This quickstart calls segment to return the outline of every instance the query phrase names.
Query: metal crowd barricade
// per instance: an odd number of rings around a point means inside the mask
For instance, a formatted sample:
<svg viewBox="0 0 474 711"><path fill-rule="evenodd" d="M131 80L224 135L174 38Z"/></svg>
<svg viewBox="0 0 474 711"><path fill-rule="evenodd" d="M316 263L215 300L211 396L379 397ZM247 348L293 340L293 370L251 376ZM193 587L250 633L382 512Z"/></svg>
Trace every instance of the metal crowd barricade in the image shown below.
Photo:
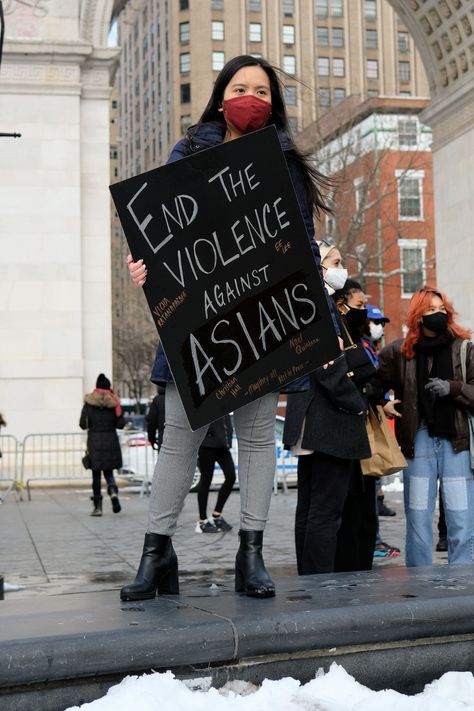
<svg viewBox="0 0 474 711"><path fill-rule="evenodd" d="M149 494L151 483L156 462L158 455L158 451L154 449L149 442L145 431L132 431L123 430L119 432L119 438L121 446L123 463L120 475L132 484L140 484L140 495Z"/></svg>
<svg viewBox="0 0 474 711"><path fill-rule="evenodd" d="M26 484L28 500L31 500L30 481L57 481L63 479L69 479L88 478L88 473L83 469L82 460L86 447L87 432L75 432L71 433L41 433L29 434L24 438L21 455L21 483Z"/></svg>
<svg viewBox="0 0 474 711"><path fill-rule="evenodd" d="M0 504L4 501L12 490L21 497L21 488L18 473L18 463L20 444L15 436L11 435L0 435L0 486L2 486L2 491L0 494ZM4 491L3 484L9 484Z"/></svg>

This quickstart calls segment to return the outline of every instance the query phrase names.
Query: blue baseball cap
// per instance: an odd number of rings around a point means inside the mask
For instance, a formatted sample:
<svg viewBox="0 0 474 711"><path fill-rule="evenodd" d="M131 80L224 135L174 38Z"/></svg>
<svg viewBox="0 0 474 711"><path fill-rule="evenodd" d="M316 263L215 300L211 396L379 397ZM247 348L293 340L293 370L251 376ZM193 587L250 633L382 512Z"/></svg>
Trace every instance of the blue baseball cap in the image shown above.
<svg viewBox="0 0 474 711"><path fill-rule="evenodd" d="M367 304L366 306L367 312L367 316L368 320L375 321L382 321L386 323L390 322L390 319L381 312L380 308L375 305L371 305Z"/></svg>

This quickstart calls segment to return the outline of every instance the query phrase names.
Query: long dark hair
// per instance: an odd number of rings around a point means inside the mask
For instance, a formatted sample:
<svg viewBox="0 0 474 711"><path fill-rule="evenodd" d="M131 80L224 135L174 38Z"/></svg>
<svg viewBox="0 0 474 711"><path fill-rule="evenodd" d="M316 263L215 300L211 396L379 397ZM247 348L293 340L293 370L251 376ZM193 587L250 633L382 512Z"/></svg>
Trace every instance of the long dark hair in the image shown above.
<svg viewBox="0 0 474 711"><path fill-rule="evenodd" d="M222 106L224 91L234 75L243 67L252 66L259 66L264 70L269 79L272 103L272 112L266 125L274 125L277 129L286 133L291 137L291 133L283 95L282 84L278 74L279 70L262 58L249 55L240 55L229 60L222 69L216 79L210 99L200 118L199 123L211 122L221 125L224 130L225 124L223 112L219 110ZM311 163L308 155L304 154L293 145L292 151L286 151L299 166L303 175L306 197L310 211L317 215L322 211L331 212L321 192L322 187L325 191L331 186L331 181L320 173Z"/></svg>

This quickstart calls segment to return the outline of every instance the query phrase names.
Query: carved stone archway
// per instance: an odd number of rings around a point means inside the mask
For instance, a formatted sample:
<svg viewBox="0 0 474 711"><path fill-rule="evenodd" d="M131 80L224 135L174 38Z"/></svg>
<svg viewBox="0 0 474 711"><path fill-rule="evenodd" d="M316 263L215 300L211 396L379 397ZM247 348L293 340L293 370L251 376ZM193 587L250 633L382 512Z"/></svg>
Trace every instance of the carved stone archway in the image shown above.
<svg viewBox="0 0 474 711"><path fill-rule="evenodd" d="M472 273L474 265L474 64L474 0L388 0L404 22L411 33L427 72L432 101L421 117L433 130L433 154L436 242L438 284L454 301L464 324L474 328L474 289L472 285Z"/></svg>

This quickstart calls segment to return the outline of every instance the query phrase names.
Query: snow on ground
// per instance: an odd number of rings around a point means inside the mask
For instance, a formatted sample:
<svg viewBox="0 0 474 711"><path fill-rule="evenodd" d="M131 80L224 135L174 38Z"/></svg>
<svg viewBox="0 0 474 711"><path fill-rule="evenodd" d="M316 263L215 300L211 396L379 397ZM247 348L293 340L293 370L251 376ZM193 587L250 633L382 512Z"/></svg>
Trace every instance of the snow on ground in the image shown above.
<svg viewBox="0 0 474 711"><path fill-rule="evenodd" d="M193 691L192 683L178 681L171 672L126 677L121 683L110 688L106 696L101 699L79 706L71 707L65 711L128 711L222 711L474 711L474 675L470 672L447 672L439 679L426 686L423 692L414 696L407 696L392 690L374 691L360 684L340 666L333 662L327 674L319 669L314 680L302 685L295 679L287 678L277 681L265 680L259 689L243 682L231 682L222 689L216 690L201 680L195 683L201 688Z"/></svg>

